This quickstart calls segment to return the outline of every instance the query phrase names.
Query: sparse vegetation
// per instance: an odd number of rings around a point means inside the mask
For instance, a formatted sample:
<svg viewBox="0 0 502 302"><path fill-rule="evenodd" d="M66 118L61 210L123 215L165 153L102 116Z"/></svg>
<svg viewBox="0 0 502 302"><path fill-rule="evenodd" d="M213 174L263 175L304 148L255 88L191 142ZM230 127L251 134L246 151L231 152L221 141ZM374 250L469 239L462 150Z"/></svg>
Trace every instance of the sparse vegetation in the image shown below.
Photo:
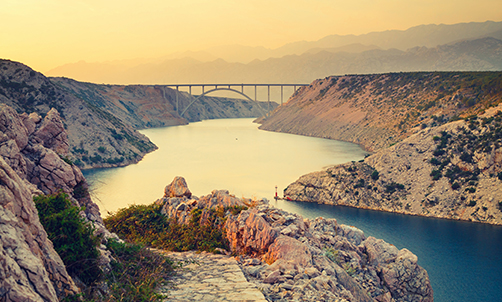
<svg viewBox="0 0 502 302"><path fill-rule="evenodd" d="M87 285L91 285L102 277L102 272L98 264L99 253L96 248L100 242L100 238L93 234L94 230L92 226L83 219L79 214L81 208L73 206L66 193L60 192L54 195L45 195L35 196L34 201L39 214L40 221L47 232L49 238L53 243L55 249L63 261L69 274L77 277Z"/></svg>
<svg viewBox="0 0 502 302"><path fill-rule="evenodd" d="M109 229L128 241L142 244L153 247L176 251L199 250L213 252L219 248L227 249L227 243L222 233L222 229L227 211L234 216L238 214L247 207L234 207L211 209L204 217L204 222L201 221L202 217L202 210L198 209L192 210L190 223L186 225L180 224L173 220L167 218L160 212L161 206L153 204L148 206L142 205L135 205L121 210L105 219L105 224Z"/></svg>
<svg viewBox="0 0 502 302"><path fill-rule="evenodd" d="M35 197L34 201L38 211L40 220L53 244L56 251L63 261L69 274L81 280L87 286L82 289L82 294L72 297L67 297L64 301L162 301L165 297L154 291L157 287L166 282L166 278L172 274L174 269L173 262L166 257L153 252L138 244L123 243L113 240L108 241L106 245L112 256L111 270L106 272L101 269L98 262L100 254L97 248L101 241L100 237L94 235L94 230L91 224L85 221L78 213L83 209L73 206L66 193L60 192L53 195L42 195ZM104 296L97 292L96 285L99 281L106 283L109 292ZM81 187L75 191L81 190L81 195L87 191Z"/></svg>

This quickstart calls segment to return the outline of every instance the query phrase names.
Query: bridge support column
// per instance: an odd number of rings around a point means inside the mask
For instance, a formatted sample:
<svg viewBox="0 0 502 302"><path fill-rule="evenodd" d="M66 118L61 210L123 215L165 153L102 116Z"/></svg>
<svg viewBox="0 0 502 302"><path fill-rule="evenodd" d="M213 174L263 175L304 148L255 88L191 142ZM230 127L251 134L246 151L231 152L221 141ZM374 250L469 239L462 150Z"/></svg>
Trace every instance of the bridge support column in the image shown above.
<svg viewBox="0 0 502 302"><path fill-rule="evenodd" d="M270 85L266 86L268 87L268 109L267 116L270 112Z"/></svg>
<svg viewBox="0 0 502 302"><path fill-rule="evenodd" d="M283 104L283 87L281 84L281 107Z"/></svg>
<svg viewBox="0 0 502 302"><path fill-rule="evenodd" d="M176 111L179 116L179 86L176 86L176 91L177 89L176 96Z"/></svg>
<svg viewBox="0 0 502 302"><path fill-rule="evenodd" d="M254 89L255 87L255 94L254 92L255 99L255 103L257 100L257 87L255 84Z"/></svg>

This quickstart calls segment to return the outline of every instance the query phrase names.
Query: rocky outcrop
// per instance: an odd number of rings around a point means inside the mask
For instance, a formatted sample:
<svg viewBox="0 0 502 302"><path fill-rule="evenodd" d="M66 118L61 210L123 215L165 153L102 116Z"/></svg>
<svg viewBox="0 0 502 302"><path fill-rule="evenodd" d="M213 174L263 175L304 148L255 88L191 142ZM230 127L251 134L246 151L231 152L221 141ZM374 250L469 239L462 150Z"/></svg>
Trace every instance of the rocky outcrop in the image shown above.
<svg viewBox="0 0 502 302"><path fill-rule="evenodd" d="M434 128L426 128L393 146L372 155L361 161L331 167L323 171L311 173L303 176L284 190L285 196L294 200L348 206L408 214L479 222L502 225L502 105L489 109L481 116L453 122Z"/></svg>
<svg viewBox="0 0 502 302"><path fill-rule="evenodd" d="M94 222L99 232L111 236L104 226L98 207L91 199L88 190L88 185L80 169L67 160L69 153L68 147L69 143L67 133L57 110L51 109L43 119L36 112L29 115L25 113L19 115L14 109L0 103L0 154L9 166L22 178L35 185L44 194L53 194L61 190L70 195L77 206L84 206L86 216L89 220Z"/></svg>
<svg viewBox="0 0 502 302"><path fill-rule="evenodd" d="M313 81L310 86L301 88L283 105L274 110L269 117L260 120L260 129L341 140L356 143L373 152L383 149L412 135L424 128L438 126L449 121L479 113L483 110L501 102L502 98L502 77L500 72L425 72L421 73L398 73L363 75L333 76Z"/></svg>
<svg viewBox="0 0 502 302"><path fill-rule="evenodd" d="M0 243L2 247L0 263L4 263L1 274L3 282L0 292L0 300L13 301L55 301L69 294L75 294L80 292L68 275L61 259L54 250L52 245L39 221L38 214L33 201L33 194L53 194L61 190L68 194L74 204L85 208L82 214L87 220L92 222L97 234L103 234L103 241L110 237L117 238L105 228L97 205L91 200L88 190L88 184L79 168L68 162L69 146L67 133L57 110L51 109L44 118L35 113L29 114L19 114L13 109L0 103ZM107 258L108 252L102 247L103 263L104 267L111 261Z"/></svg>
<svg viewBox="0 0 502 302"><path fill-rule="evenodd" d="M169 194L155 202L162 206L162 212L181 223L188 223L192 217L193 213L202 212L201 223L205 212L225 211L223 229L229 244L230 252L235 254L248 280L256 284L269 300L283 300L320 301L336 300L343 301L433 301L433 293L426 271L417 264L417 257L406 249L398 250L395 246L371 237L366 237L362 231L355 228L338 224L336 220L323 218L309 219L271 207L266 200L256 201L231 196L227 191L213 191L212 194L200 198L178 194ZM186 192L188 188L185 182L177 178L165 192Z"/></svg>
<svg viewBox="0 0 502 302"><path fill-rule="evenodd" d="M36 188L21 178L7 163L0 155L0 297L1 301L58 301L69 294L78 294L79 290L67 272L61 259L54 249L44 229L39 221L38 214L32 199L32 195Z"/></svg>

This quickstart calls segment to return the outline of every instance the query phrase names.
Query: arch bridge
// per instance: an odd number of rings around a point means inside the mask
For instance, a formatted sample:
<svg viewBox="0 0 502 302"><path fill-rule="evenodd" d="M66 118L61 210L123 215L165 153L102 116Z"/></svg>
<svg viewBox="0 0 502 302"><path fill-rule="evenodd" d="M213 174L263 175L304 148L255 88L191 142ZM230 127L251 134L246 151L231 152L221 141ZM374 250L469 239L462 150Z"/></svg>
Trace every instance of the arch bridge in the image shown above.
<svg viewBox="0 0 502 302"><path fill-rule="evenodd" d="M280 87L281 95L281 106L283 103L284 91L284 87L293 87L295 92L298 87L305 86L309 86L309 84L167 84L163 86L172 87L176 87L177 92L176 95L176 110L179 115L183 116L190 106L204 96L210 93L217 91L231 91L236 93L242 96L251 101L257 102L257 87L267 87L268 93L268 102L270 102L270 87ZM187 107L186 106L180 114L179 109L179 102L178 98L179 92L180 87L188 87L188 92L191 96L195 96L192 93L192 87L201 87L202 93L194 98ZM244 93L244 87L254 87L254 100ZM205 91L207 87L209 90Z"/></svg>

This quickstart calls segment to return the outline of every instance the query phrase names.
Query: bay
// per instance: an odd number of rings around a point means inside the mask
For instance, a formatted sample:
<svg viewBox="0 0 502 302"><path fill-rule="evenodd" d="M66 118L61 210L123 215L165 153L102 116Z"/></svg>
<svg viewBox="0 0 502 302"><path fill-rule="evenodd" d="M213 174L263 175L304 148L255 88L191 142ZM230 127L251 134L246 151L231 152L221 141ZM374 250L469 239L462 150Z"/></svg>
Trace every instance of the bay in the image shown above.
<svg viewBox="0 0 502 302"><path fill-rule="evenodd" d="M335 206L273 200L276 185L280 195L284 188L304 174L322 169L327 166L362 159L366 153L357 145L344 142L279 133L260 131L250 118L204 121L183 126L142 130L159 148L137 164L121 168L87 170L84 174L90 183L94 200L99 204L103 216L131 204L149 204L162 196L164 187L177 175L185 177L189 187L196 196L206 195L215 189L226 189L237 196L260 198L268 198L273 206L311 218L318 217L335 218L341 223L358 227L368 236L380 238L401 248L407 248L418 256L419 262L428 272L434 292L435 301L499 301L502 288L502 227L489 225L412 216Z"/></svg>

